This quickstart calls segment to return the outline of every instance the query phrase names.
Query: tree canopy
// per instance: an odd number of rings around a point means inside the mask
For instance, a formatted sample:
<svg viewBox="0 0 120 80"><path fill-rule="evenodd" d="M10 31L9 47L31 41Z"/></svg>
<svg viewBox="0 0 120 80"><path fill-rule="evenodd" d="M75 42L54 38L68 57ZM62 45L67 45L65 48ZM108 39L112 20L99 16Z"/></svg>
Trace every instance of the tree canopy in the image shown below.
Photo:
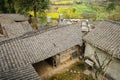
<svg viewBox="0 0 120 80"><path fill-rule="evenodd" d="M34 8L37 12L38 11L44 12L46 8L47 10L49 7L49 0L0 0L0 12L3 13L26 13L27 11L31 11L32 10L33 12Z"/></svg>
<svg viewBox="0 0 120 80"><path fill-rule="evenodd" d="M3 13L15 13L15 7L14 9L15 0L0 0L0 12Z"/></svg>

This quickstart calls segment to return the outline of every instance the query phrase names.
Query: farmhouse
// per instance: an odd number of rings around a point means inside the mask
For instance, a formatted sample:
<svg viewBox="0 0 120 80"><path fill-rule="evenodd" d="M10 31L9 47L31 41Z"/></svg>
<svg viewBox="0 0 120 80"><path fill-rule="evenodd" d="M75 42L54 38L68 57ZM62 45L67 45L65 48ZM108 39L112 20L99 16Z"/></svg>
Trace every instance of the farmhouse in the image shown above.
<svg viewBox="0 0 120 80"><path fill-rule="evenodd" d="M80 49L82 45L82 36L81 29L78 23L73 25L56 27L47 30L37 31L33 31L28 34L23 35L19 37L13 38L6 40L0 42L0 79L3 80L40 80L40 78L36 71L34 70L36 70L33 65L38 63L47 59L51 60L50 58L52 58L52 62L53 67L55 63L55 66L60 65L60 64L68 59L72 59L78 57L76 56L80 55Z"/></svg>
<svg viewBox="0 0 120 80"><path fill-rule="evenodd" d="M95 63L95 65L99 66L99 63L98 65L95 55L96 53L97 55L101 65L106 66L107 66L106 69L107 67L106 71L106 75L109 77L110 77L112 78L108 80L119 80L120 78L120 24L119 22L107 21L103 21L101 22L97 25L95 29L90 32L84 37L85 43L86 41L85 57L87 57L94 61ZM109 65L107 65L108 61L109 61L112 60Z"/></svg>

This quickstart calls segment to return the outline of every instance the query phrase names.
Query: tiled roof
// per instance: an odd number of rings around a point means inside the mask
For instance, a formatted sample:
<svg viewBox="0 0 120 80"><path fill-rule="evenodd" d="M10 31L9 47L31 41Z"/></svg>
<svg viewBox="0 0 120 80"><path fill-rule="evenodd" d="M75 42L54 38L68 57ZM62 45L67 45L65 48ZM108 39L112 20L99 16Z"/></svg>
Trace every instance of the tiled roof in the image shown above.
<svg viewBox="0 0 120 80"><path fill-rule="evenodd" d="M34 69L32 65L26 65L28 66L17 68L18 69L8 70L4 72L0 72L0 80L40 80L40 77L39 76Z"/></svg>
<svg viewBox="0 0 120 80"><path fill-rule="evenodd" d="M49 57L56 55L56 54L65 50L76 45L82 45L82 35L80 27L78 24L76 24L72 25L58 28L48 29L50 30L40 32L40 31L34 33L27 34L23 36L16 38L8 40L7 40L0 42L0 72L1 72L5 75L7 74L3 72L9 71L23 67L25 67L27 65L35 63L43 60ZM16 74L17 76L17 73Z"/></svg>
<svg viewBox="0 0 120 80"><path fill-rule="evenodd" d="M28 19L28 18L22 15L18 14L0 14L0 16L2 16L10 19L16 21L27 21Z"/></svg>
<svg viewBox="0 0 120 80"><path fill-rule="evenodd" d="M26 22L18 22L6 23L2 23L1 21L1 25L3 29L3 31L5 35L6 36L11 38L20 36L26 33L27 32L32 31L32 28L28 22L29 21L24 21Z"/></svg>
<svg viewBox="0 0 120 80"><path fill-rule="evenodd" d="M115 55L113 56L119 58L120 58L120 22L107 21L103 21L101 22L97 25L95 29L88 33L89 34L85 36L84 39L85 41L97 47L102 50L107 52L107 53Z"/></svg>
<svg viewBox="0 0 120 80"><path fill-rule="evenodd" d="M32 28L31 25L28 23L28 21L16 22L15 21L9 18L9 16L8 17L7 16L2 16L2 15L8 15L8 14L0 14L0 25L1 25L3 32L3 34L6 38L14 38L14 37L17 37L20 36L28 32L32 31ZM0 38L0 40L3 40L3 38ZM10 14L9 15L10 15ZM17 15L17 14L16 14Z"/></svg>

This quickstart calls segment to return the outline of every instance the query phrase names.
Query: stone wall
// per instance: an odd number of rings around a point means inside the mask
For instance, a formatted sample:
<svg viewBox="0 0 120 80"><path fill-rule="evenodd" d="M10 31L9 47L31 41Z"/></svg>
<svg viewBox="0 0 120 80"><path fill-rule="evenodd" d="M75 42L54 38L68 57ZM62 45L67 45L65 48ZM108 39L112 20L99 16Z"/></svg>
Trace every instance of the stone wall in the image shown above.
<svg viewBox="0 0 120 80"><path fill-rule="evenodd" d="M98 65L94 55L96 51L96 54L97 54L100 62L100 64L103 64L104 61L104 65L106 65L110 59L110 55L107 53L99 49L94 47L95 47L87 43L86 42L85 57L88 57L94 61L98 67ZM111 76L113 79L118 80L120 79L120 68L119 67L120 67L120 60L117 59L115 58L113 58L113 60L111 62L110 65L107 68L106 72L108 75ZM106 58L107 58L107 59ZM106 59L106 60L105 59Z"/></svg>
<svg viewBox="0 0 120 80"><path fill-rule="evenodd" d="M73 47L69 49L67 49L67 50L60 53L60 63L62 63L66 61L67 60L72 58L72 53L77 52L77 54L78 54L77 50L78 52L78 47L74 46L76 47Z"/></svg>
<svg viewBox="0 0 120 80"><path fill-rule="evenodd" d="M77 54L76 58L77 57L80 55L80 51L78 50L80 50L78 46L73 46L75 47L72 47L60 53L55 56L54 55L54 59L55 59L57 64L63 63L68 60L73 59L72 56L72 54Z"/></svg>

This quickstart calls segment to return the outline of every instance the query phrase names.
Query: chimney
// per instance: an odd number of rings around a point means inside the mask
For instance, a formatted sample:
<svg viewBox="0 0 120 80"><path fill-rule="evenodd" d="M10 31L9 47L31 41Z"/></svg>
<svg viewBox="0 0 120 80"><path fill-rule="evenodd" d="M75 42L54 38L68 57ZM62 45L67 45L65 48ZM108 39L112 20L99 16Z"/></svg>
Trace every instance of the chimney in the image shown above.
<svg viewBox="0 0 120 80"><path fill-rule="evenodd" d="M60 14L59 17L59 24L61 24L63 20L63 14Z"/></svg>

